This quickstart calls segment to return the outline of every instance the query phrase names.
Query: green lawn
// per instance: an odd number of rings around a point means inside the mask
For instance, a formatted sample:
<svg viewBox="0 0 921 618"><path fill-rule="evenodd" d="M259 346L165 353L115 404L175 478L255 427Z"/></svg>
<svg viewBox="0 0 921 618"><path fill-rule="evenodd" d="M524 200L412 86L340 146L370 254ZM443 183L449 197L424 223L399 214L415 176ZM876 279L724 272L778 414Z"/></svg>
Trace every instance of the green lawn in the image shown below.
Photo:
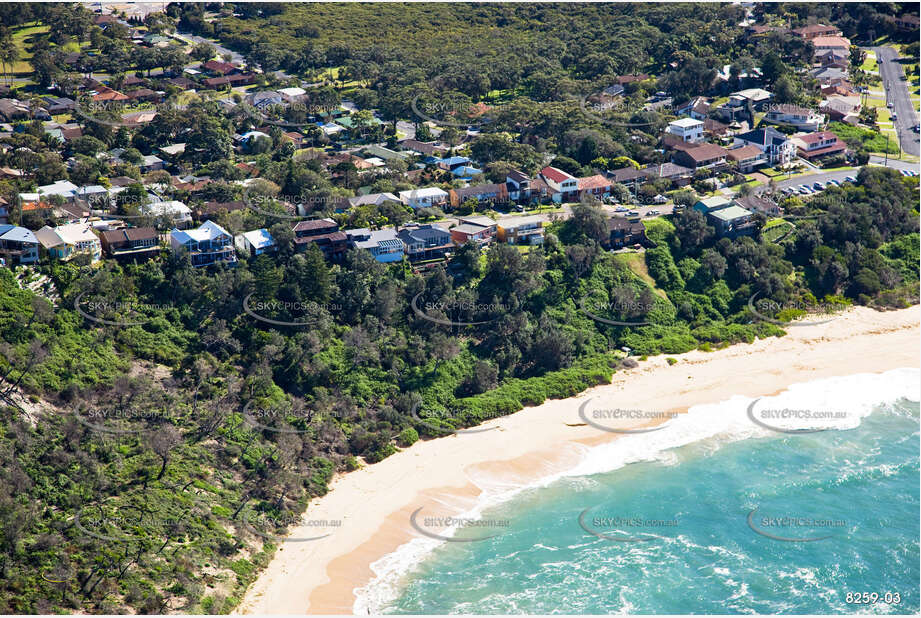
<svg viewBox="0 0 921 618"><path fill-rule="evenodd" d="M845 141L852 140L859 140L866 150L875 153L885 153L887 150L887 140L883 133L838 122L831 122L828 128L840 138ZM888 150L889 154L899 154L899 147L897 141L889 139Z"/></svg>
<svg viewBox="0 0 921 618"><path fill-rule="evenodd" d="M865 61L861 64L860 69L865 71L876 72L878 71L879 67L876 59L875 52L871 51L867 51Z"/></svg>
<svg viewBox="0 0 921 618"><path fill-rule="evenodd" d="M762 231L763 238L770 242L775 242L790 232L794 227L792 224L782 219L773 219L766 224Z"/></svg>

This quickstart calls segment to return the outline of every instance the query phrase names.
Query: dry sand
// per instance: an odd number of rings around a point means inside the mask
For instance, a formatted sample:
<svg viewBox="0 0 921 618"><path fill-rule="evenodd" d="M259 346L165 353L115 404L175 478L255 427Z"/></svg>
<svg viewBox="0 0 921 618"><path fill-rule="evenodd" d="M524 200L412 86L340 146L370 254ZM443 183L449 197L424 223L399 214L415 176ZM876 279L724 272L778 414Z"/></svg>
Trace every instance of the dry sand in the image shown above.
<svg viewBox="0 0 921 618"><path fill-rule="evenodd" d="M247 593L235 613L282 614L352 614L354 591L372 579L371 564L418 535L409 522L411 513L423 506L425 517L461 513L471 506L485 483L523 483L575 465L587 445L615 439L617 434L584 425L578 414L579 406L589 398L595 398L592 405L663 411L684 411L696 404L720 402L738 394L750 397L772 395L795 383L860 373L879 373L900 367L920 367L919 346L921 308L917 307L885 313L857 307L827 323L788 328L788 335L734 346L710 353L697 351L675 356L678 362L670 367L664 356L651 358L634 369L617 372L611 384L595 387L575 398L549 401L479 426L493 429L421 442L378 463L335 478L330 493L311 502L304 519L342 521L338 528L322 528L305 525L291 531L291 540L331 532L329 537L309 542L286 542Z"/></svg>

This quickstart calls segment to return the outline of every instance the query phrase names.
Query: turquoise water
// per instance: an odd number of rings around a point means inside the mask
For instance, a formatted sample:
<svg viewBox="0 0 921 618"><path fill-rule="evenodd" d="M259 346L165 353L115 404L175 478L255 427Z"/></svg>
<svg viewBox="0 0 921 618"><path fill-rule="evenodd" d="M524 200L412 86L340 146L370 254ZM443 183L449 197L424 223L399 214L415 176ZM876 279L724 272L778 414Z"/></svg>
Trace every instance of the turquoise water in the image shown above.
<svg viewBox="0 0 921 618"><path fill-rule="evenodd" d="M904 399L864 410L856 428L795 435L767 432L728 439L726 432L670 449L654 461L628 464L606 473L562 477L541 488L525 489L506 502L484 510L483 517L510 520L511 526L494 538L477 542L439 544L398 580L397 595L374 608L386 613L435 614L567 613L582 614L629 613L919 613L919 405ZM848 604L847 593L879 593L877 604ZM780 538L822 540L787 542L757 533L754 528ZM900 603L884 603L885 594L899 593ZM593 458L615 457L614 451L599 451ZM776 518L793 517L799 526Z"/></svg>

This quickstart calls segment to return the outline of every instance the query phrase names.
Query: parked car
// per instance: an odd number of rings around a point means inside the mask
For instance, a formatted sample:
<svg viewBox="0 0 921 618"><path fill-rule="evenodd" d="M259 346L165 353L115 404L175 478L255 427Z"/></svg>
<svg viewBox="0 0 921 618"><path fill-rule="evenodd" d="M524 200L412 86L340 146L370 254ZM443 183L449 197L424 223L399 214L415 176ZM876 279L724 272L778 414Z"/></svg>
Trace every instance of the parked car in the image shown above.
<svg viewBox="0 0 921 618"><path fill-rule="evenodd" d="M630 209L624 206L617 206L619 207L615 208L615 212L626 212Z"/></svg>
<svg viewBox="0 0 921 618"><path fill-rule="evenodd" d="M846 176L844 180L851 183L856 184L857 180L857 178L853 176Z"/></svg>
<svg viewBox="0 0 921 618"><path fill-rule="evenodd" d="M630 216L639 216L640 213L638 211L632 210L627 213Z"/></svg>
<svg viewBox="0 0 921 618"><path fill-rule="evenodd" d="M661 213L657 210L649 210L646 214L646 216L655 216L660 214Z"/></svg>
<svg viewBox="0 0 921 618"><path fill-rule="evenodd" d="M829 184L833 184L835 186L839 187L841 186L841 182L836 179L831 179L830 181L829 179Z"/></svg>
<svg viewBox="0 0 921 618"><path fill-rule="evenodd" d="M811 187L817 191L820 191L825 189L825 185L823 183L819 182L815 182Z"/></svg>
<svg viewBox="0 0 921 618"><path fill-rule="evenodd" d="M814 190L804 185L802 185L800 191L801 194L805 195L809 195L815 192Z"/></svg>

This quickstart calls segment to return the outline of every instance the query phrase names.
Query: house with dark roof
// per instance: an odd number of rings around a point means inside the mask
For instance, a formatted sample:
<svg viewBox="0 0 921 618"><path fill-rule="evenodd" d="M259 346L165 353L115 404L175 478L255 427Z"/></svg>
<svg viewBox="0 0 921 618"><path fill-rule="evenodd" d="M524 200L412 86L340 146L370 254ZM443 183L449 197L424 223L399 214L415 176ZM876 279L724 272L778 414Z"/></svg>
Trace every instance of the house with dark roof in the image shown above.
<svg viewBox="0 0 921 618"><path fill-rule="evenodd" d="M295 247L297 251L305 251L311 242L319 248L327 260L336 262L342 258L350 246L349 238L345 233L339 230L339 226L332 218L298 221L293 227Z"/></svg>
<svg viewBox="0 0 921 618"><path fill-rule="evenodd" d="M645 227L640 219L628 219L624 217L615 216L608 219L608 236L605 243L601 243L605 249L619 249L637 244L649 247L650 243L645 233Z"/></svg>
<svg viewBox="0 0 921 618"><path fill-rule="evenodd" d="M759 148L767 156L769 165L787 165L794 160L796 147L791 140L784 134L771 127L765 127L734 136L734 146L740 146L751 145Z"/></svg>
<svg viewBox="0 0 921 618"><path fill-rule="evenodd" d="M427 224L423 225L409 225L401 229L396 236L403 242L405 254L411 262L426 260L444 259L449 251L453 250L455 246L451 239L451 235L449 231L435 224Z"/></svg>
<svg viewBox="0 0 921 618"><path fill-rule="evenodd" d="M795 35L807 40L811 40L817 37L840 36L841 32L837 27L819 24L814 24L792 29L792 31Z"/></svg>
<svg viewBox="0 0 921 618"><path fill-rule="evenodd" d="M648 179L665 178L674 182L679 185L686 185L692 181L694 169L671 162L647 165L641 171Z"/></svg>
<svg viewBox="0 0 921 618"><path fill-rule="evenodd" d="M237 66L233 64L215 60L211 60L201 64L202 69L216 76L225 76L241 72L241 69Z"/></svg>
<svg viewBox="0 0 921 618"><path fill-rule="evenodd" d="M404 254L404 245L394 229L375 230L373 231L366 228L357 228L344 231L353 247L367 251L380 263L390 263L402 261Z"/></svg>
<svg viewBox="0 0 921 618"><path fill-rule="evenodd" d="M139 228L128 228L109 230L100 233L100 240L102 249L106 256L121 261L140 261L148 259L157 255L160 249L159 236L156 229L152 227L141 227Z"/></svg>
<svg viewBox="0 0 921 618"><path fill-rule="evenodd" d="M767 155L759 148L755 146L748 145L730 149L726 151L727 159L730 163L734 163L740 172L744 173L748 173L757 168L768 163Z"/></svg>

